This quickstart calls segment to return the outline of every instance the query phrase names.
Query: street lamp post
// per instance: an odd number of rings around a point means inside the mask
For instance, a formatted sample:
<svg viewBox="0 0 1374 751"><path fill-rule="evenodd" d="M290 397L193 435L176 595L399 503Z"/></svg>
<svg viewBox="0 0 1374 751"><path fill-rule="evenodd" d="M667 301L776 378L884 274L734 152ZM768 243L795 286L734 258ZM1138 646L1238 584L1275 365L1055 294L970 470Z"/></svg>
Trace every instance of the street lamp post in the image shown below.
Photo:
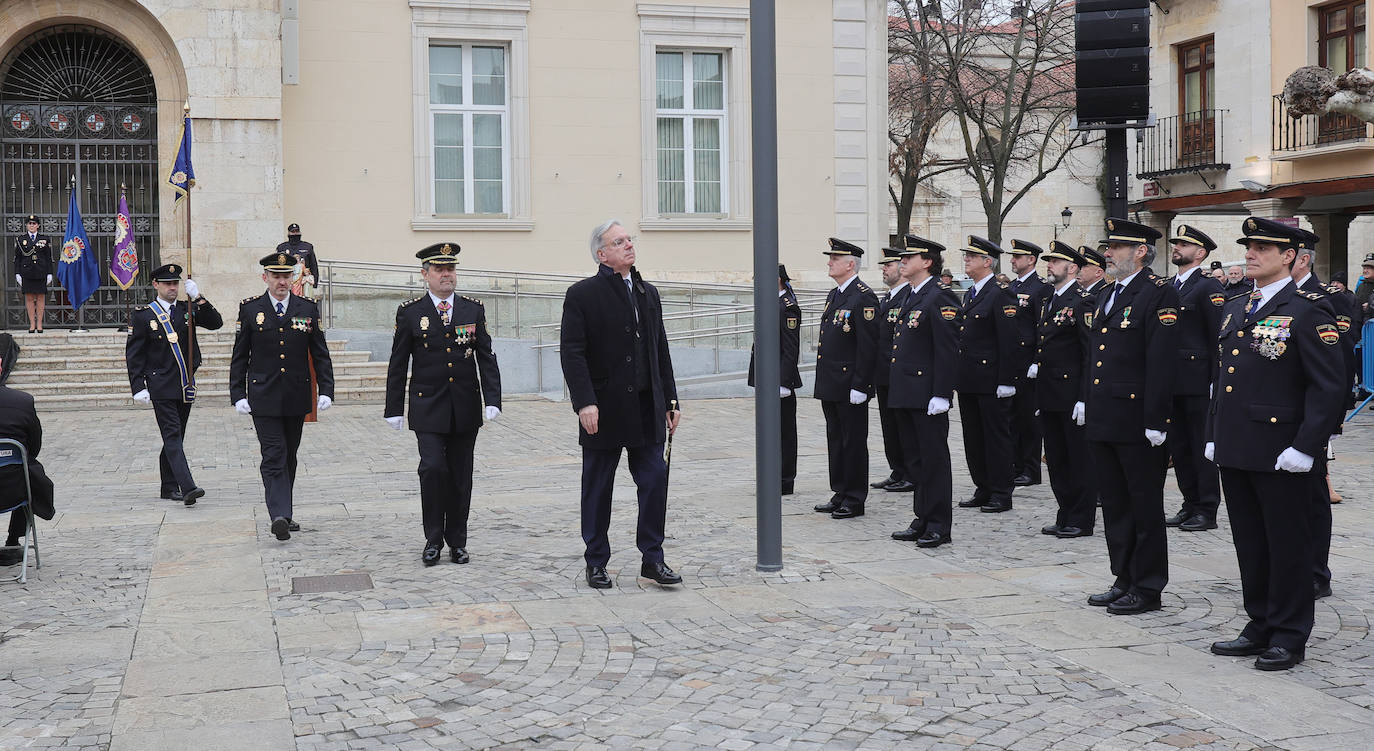
<svg viewBox="0 0 1374 751"><path fill-rule="evenodd" d="M1072 210L1066 206L1060 214L1063 229L1067 229L1070 225L1073 214ZM1060 229L1060 225L1055 225L1054 230L1054 239L1058 240L1058 233Z"/></svg>

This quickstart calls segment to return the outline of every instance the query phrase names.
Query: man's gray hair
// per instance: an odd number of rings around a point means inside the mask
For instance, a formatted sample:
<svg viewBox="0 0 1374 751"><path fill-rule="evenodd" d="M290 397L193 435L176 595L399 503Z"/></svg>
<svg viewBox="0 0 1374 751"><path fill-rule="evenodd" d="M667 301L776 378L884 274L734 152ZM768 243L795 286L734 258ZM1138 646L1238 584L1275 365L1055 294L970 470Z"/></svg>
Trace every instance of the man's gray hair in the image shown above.
<svg viewBox="0 0 1374 751"><path fill-rule="evenodd" d="M1146 249L1146 253L1142 261L1142 268L1151 268L1157 254L1156 246L1152 243L1150 243L1145 245Z"/></svg>
<svg viewBox="0 0 1374 751"><path fill-rule="evenodd" d="M1307 247L1296 247L1295 263L1304 256L1310 257L1309 268L1315 265L1315 249Z"/></svg>
<svg viewBox="0 0 1374 751"><path fill-rule="evenodd" d="M602 239L605 233L615 226L623 226L620 220L612 218L599 225L592 231L590 239L590 249L592 258L595 262L600 263L597 253L603 244Z"/></svg>

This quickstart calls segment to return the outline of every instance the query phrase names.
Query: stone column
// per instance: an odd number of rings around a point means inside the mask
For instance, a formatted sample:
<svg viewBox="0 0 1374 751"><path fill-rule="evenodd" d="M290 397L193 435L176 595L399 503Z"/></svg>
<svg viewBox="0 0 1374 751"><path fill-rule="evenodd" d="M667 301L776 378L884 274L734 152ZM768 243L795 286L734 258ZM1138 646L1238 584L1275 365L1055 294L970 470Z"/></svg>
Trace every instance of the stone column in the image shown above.
<svg viewBox="0 0 1374 751"><path fill-rule="evenodd" d="M1138 213L1137 221L1159 231L1163 238L1155 244L1156 254L1154 261L1151 265L1151 269L1158 275L1165 276L1170 275L1169 264L1170 254L1168 240L1170 234L1172 221L1177 216L1177 212L1163 211L1146 211Z"/></svg>
<svg viewBox="0 0 1374 751"><path fill-rule="evenodd" d="M1301 199L1279 199L1267 198L1241 202L1249 213L1254 216L1271 219L1295 216L1296 209L1301 203Z"/></svg>
<svg viewBox="0 0 1374 751"><path fill-rule="evenodd" d="M1347 269L1349 252L1349 227L1355 216L1347 214L1310 214L1305 216L1311 224L1312 231L1320 237L1315 257L1313 270L1323 282L1329 282L1333 272Z"/></svg>

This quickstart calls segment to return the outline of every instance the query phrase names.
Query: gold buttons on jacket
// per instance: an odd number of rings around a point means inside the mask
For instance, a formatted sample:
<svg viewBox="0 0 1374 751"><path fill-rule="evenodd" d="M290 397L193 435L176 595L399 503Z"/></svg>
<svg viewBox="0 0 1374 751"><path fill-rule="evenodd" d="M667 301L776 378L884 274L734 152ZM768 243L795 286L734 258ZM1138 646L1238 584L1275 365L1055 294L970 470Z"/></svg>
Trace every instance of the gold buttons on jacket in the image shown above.
<svg viewBox="0 0 1374 751"><path fill-rule="evenodd" d="M449 382L453 382L454 380L454 378L453 377L449 377L448 380Z"/></svg>
<svg viewBox="0 0 1374 751"><path fill-rule="evenodd" d="M1108 329L1105 327L1104 326L1101 330L1101 333L1107 333Z"/></svg>
<svg viewBox="0 0 1374 751"><path fill-rule="evenodd" d="M1136 395L1134 394L1130 394L1129 397L1131 399L1135 399L1136 397Z"/></svg>
<svg viewBox="0 0 1374 751"><path fill-rule="evenodd" d="M1275 423L1277 422L1277 418L1272 416L1271 415L1270 421L1271 423Z"/></svg>
<svg viewBox="0 0 1374 751"><path fill-rule="evenodd" d="M1095 366L1099 368L1103 366L1103 362L1101 361L1097 361Z"/></svg>
<svg viewBox="0 0 1374 751"><path fill-rule="evenodd" d="M454 363L450 362L446 365L450 368L452 368Z"/></svg>
<svg viewBox="0 0 1374 751"><path fill-rule="evenodd" d="M1099 346L1099 350L1105 350L1105 344L1100 344Z"/></svg>
<svg viewBox="0 0 1374 751"><path fill-rule="evenodd" d="M1233 387L1229 385L1225 387L1225 391L1229 393L1233 391Z"/></svg>
<svg viewBox="0 0 1374 751"><path fill-rule="evenodd" d="M1238 331L1237 332L1237 337L1240 338L1244 338L1245 334L1245 330L1240 330Z"/></svg>
<svg viewBox="0 0 1374 751"><path fill-rule="evenodd" d="M1096 385L1100 384L1100 380L1095 378L1093 382L1095 386Z"/></svg>
<svg viewBox="0 0 1374 751"><path fill-rule="evenodd" d="M280 368L280 372L284 373L285 372L286 372L285 368Z"/></svg>
<svg viewBox="0 0 1374 751"><path fill-rule="evenodd" d="M1230 366L1229 368L1228 366L1228 373L1233 373L1235 372L1235 368L1234 366Z"/></svg>
<svg viewBox="0 0 1374 751"><path fill-rule="evenodd" d="M280 360L285 358L285 354L283 353L279 355Z"/></svg>
<svg viewBox="0 0 1374 751"><path fill-rule="evenodd" d="M1239 355L1239 349L1234 349L1230 352L1232 356L1236 356Z"/></svg>

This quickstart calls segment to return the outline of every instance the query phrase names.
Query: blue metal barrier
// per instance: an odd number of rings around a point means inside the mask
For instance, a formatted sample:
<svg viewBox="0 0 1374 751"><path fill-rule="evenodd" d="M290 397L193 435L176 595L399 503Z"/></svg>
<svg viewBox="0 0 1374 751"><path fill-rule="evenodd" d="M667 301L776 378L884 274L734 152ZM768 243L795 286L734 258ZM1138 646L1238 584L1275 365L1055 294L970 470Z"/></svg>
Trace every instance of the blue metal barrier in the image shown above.
<svg viewBox="0 0 1374 751"><path fill-rule="evenodd" d="M1361 333L1361 338L1357 348L1357 354L1360 362L1361 384L1364 389L1374 391L1374 368L1374 318L1364 322ZM1350 421L1374 399L1374 392L1355 408L1346 419L1346 423Z"/></svg>

